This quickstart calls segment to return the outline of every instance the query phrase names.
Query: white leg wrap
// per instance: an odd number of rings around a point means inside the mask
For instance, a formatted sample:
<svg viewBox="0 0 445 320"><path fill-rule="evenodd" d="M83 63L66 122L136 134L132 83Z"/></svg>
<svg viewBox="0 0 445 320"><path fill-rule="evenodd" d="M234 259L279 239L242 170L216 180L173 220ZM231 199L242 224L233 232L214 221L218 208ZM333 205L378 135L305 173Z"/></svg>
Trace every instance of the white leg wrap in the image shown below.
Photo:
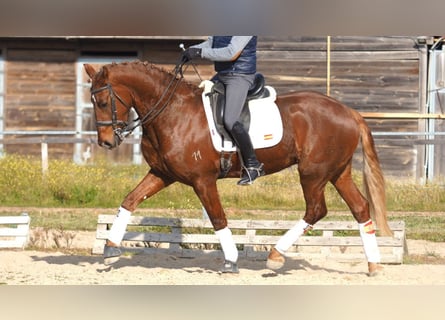
<svg viewBox="0 0 445 320"><path fill-rule="evenodd" d="M108 240L109 240L118 245L119 245L122 240L129 220L131 215L131 212L122 207L120 207L118 212L112 225L111 229L109 233Z"/></svg>
<svg viewBox="0 0 445 320"><path fill-rule="evenodd" d="M377 244L376 235L372 220L367 221L367 222L359 224L360 235L362 240L363 245L365 254L367 258L368 262L379 263L381 259L379 249Z"/></svg>
<svg viewBox="0 0 445 320"><path fill-rule="evenodd" d="M294 244L310 225L307 223L302 219L300 220L299 220L297 224L286 232L279 240L276 245L275 248L277 250L282 254L283 254Z"/></svg>
<svg viewBox="0 0 445 320"><path fill-rule="evenodd" d="M235 243L233 239L231 230L227 227L224 227L226 228L216 231L215 232L215 233L218 237L226 260L236 263L238 259L238 251L236 247Z"/></svg>

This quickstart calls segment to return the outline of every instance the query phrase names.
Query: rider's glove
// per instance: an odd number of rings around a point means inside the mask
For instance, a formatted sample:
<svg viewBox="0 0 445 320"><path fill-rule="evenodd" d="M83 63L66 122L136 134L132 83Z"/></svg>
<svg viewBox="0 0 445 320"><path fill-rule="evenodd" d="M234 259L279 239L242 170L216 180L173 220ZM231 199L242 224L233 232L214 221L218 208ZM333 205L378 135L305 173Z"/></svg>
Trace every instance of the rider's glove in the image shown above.
<svg viewBox="0 0 445 320"><path fill-rule="evenodd" d="M195 48L191 47L187 49L182 53L182 57L181 59L183 63L185 63L195 58L200 57L201 57L201 48Z"/></svg>

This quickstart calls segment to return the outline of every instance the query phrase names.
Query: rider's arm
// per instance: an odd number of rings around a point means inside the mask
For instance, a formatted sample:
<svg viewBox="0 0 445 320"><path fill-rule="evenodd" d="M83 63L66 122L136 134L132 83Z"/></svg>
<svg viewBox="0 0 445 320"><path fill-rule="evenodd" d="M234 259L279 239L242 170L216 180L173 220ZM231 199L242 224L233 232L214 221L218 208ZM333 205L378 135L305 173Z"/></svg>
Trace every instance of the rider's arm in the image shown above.
<svg viewBox="0 0 445 320"><path fill-rule="evenodd" d="M191 46L191 48L199 48L203 49L204 48L212 48L213 36L209 36L207 40L196 45Z"/></svg>
<svg viewBox="0 0 445 320"><path fill-rule="evenodd" d="M209 37L209 39L193 47L200 48L202 49L201 53L201 57L208 59L212 61L232 61L236 60L241 53L244 48L248 43L251 40L252 36L233 36L230 43L226 47L220 48L212 48L212 37Z"/></svg>

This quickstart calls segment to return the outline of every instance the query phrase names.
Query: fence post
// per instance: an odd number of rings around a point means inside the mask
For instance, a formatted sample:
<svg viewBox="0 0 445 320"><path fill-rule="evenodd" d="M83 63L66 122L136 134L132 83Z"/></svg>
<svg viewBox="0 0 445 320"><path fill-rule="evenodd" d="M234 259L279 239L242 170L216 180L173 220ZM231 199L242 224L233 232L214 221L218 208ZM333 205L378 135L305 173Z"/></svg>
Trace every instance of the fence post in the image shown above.
<svg viewBox="0 0 445 320"><path fill-rule="evenodd" d="M327 53L326 51L327 59L327 67L326 86L326 95L329 96L330 96L330 88L331 70L331 36L327 36Z"/></svg>
<svg viewBox="0 0 445 320"><path fill-rule="evenodd" d="M41 148L42 166L42 175L45 175L48 171L48 144L45 142L41 142Z"/></svg>

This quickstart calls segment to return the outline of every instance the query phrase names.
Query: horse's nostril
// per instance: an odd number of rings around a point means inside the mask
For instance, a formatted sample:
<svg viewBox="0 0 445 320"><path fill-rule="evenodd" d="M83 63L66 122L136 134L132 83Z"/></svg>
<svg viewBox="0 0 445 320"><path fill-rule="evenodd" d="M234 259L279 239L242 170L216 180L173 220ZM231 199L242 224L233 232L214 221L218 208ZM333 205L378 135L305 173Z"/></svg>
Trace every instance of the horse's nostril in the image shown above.
<svg viewBox="0 0 445 320"><path fill-rule="evenodd" d="M114 148L115 144L108 141L99 141L98 144L102 147L107 149L111 149Z"/></svg>

